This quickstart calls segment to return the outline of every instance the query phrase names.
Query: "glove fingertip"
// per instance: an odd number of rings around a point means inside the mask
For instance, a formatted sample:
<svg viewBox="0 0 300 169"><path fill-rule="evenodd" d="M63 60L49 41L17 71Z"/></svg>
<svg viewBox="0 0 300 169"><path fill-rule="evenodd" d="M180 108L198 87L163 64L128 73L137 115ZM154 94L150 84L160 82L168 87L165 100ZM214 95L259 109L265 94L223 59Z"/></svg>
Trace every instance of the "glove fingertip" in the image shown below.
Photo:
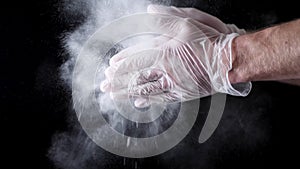
<svg viewBox="0 0 300 169"><path fill-rule="evenodd" d="M136 99L134 102L134 106L138 108L144 108L149 106L150 104L148 99L142 98L138 98L140 99Z"/></svg>
<svg viewBox="0 0 300 169"><path fill-rule="evenodd" d="M150 4L152 5L148 5L147 10L147 12L152 13L164 13L168 8L169 10L169 7L161 5Z"/></svg>
<svg viewBox="0 0 300 169"><path fill-rule="evenodd" d="M104 80L100 85L100 90L103 92L105 92L109 90L110 89L110 85L108 81L106 80Z"/></svg>
<svg viewBox="0 0 300 169"><path fill-rule="evenodd" d="M147 12L152 13L158 12L156 10L156 9L155 5L156 7L157 5L150 4L152 5L148 5L147 10Z"/></svg>

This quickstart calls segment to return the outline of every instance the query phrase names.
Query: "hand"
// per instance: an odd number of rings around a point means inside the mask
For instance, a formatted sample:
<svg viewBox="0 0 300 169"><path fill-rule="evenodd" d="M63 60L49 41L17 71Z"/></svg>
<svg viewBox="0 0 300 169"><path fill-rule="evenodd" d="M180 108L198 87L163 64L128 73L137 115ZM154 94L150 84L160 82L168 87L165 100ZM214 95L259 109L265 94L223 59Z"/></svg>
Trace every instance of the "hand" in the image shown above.
<svg viewBox="0 0 300 169"><path fill-rule="evenodd" d="M146 43L127 48L116 55L110 61L110 66L106 71L107 80L102 83L101 88L104 92L111 92L111 96L116 99L132 97L136 100L134 103L136 107L143 107L147 106L153 102L169 102L186 101L203 97L219 92L240 96L246 96L250 89L249 85L242 87L237 90L232 87L228 79L228 72L231 68L232 64L231 57L231 42L239 34L230 32L235 29L233 29L216 18L202 12L196 14L197 10L162 7L157 7L149 6L148 12L153 13L154 11L169 15L157 15L155 28L164 34ZM195 17L189 19L190 15ZM221 33L220 31L226 32L227 34Z"/></svg>
<svg viewBox="0 0 300 169"><path fill-rule="evenodd" d="M147 11L150 13L164 14L176 16L183 18L190 18L215 29L221 33L227 34L232 33L244 34L247 32L243 29L239 29L236 25L232 24L226 24L224 23L216 17L208 14L202 11L198 10L194 8L178 8L173 6L169 7L158 5L149 5Z"/></svg>

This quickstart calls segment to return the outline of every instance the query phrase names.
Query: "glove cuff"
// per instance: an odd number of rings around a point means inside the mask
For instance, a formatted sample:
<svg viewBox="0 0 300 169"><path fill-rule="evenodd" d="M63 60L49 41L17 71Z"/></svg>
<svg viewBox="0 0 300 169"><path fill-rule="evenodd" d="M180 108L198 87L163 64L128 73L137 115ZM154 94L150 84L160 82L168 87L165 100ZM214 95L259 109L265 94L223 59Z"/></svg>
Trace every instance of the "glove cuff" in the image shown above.
<svg viewBox="0 0 300 169"><path fill-rule="evenodd" d="M239 33L237 34L242 35L246 33L245 29L241 29L236 26L237 25L231 24L226 24L227 28L229 31L228 33Z"/></svg>
<svg viewBox="0 0 300 169"><path fill-rule="evenodd" d="M219 76L221 76L222 77L218 78L221 82L217 82L212 84L222 84L214 87L217 93L218 92L224 93L236 96L246 96L250 93L252 86L251 82L232 84L230 82L228 76L229 71L232 69L232 43L233 39L240 35L236 33L230 33L232 34L224 35L224 40L222 37L222 41L223 42L219 43L219 47L224 50L222 55L221 55L219 59L220 61L219 65L223 70L223 72L219 72Z"/></svg>

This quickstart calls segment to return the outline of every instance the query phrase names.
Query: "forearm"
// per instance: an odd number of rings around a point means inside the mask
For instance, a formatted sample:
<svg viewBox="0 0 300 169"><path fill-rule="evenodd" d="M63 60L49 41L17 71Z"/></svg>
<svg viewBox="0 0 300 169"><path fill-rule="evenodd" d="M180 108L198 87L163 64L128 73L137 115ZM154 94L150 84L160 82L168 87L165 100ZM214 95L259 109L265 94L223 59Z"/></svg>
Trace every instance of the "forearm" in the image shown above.
<svg viewBox="0 0 300 169"><path fill-rule="evenodd" d="M232 45L232 54L233 52L232 61L232 69L229 73L229 79L231 83L235 83L252 81L275 80L300 79L300 20L296 20L291 22L268 28L261 31L240 36L234 39Z"/></svg>

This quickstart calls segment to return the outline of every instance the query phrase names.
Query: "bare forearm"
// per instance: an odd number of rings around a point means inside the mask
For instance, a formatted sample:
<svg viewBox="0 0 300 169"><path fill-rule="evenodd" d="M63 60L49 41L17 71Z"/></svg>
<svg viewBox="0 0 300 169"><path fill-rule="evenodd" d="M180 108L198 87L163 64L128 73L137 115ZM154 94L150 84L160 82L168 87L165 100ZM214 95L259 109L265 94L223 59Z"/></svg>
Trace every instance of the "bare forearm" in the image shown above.
<svg viewBox="0 0 300 169"><path fill-rule="evenodd" d="M229 74L230 83L235 83L252 81L275 80L300 79L300 20L296 20L291 22L268 28L261 31L240 36L234 39L233 44L233 67Z"/></svg>

